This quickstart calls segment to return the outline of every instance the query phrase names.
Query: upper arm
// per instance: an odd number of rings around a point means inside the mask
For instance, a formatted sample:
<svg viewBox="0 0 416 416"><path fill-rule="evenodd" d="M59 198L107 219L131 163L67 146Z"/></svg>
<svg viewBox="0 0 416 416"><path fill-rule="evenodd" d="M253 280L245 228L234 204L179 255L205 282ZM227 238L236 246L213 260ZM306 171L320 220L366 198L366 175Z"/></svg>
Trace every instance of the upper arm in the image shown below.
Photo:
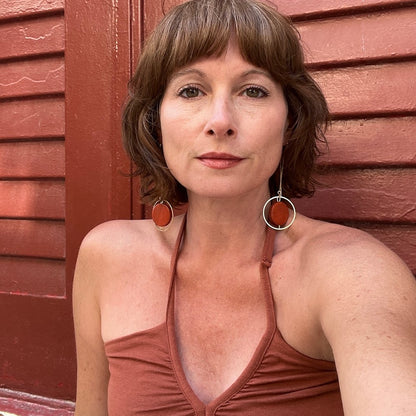
<svg viewBox="0 0 416 416"><path fill-rule="evenodd" d="M99 274L100 254L97 242L90 234L83 242L78 257L74 279L73 292L73 308L77 355L77 394L75 416L107 416L107 406L108 366L101 334L101 324L99 302Z"/></svg>
<svg viewBox="0 0 416 416"><path fill-rule="evenodd" d="M358 233L358 241L334 250L334 254L328 253L327 272L322 286L321 317L322 328L333 351L339 377L342 398L346 416L370 415L381 415L409 416L415 414L416 406L416 280L401 260L381 244L369 238L361 238Z"/></svg>

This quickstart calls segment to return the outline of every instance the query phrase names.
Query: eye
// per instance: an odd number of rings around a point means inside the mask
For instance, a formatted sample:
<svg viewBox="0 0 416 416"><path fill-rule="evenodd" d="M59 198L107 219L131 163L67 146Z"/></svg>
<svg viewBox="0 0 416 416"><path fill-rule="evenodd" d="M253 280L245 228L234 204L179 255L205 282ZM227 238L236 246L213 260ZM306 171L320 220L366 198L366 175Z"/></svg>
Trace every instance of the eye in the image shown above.
<svg viewBox="0 0 416 416"><path fill-rule="evenodd" d="M201 95L202 95L202 93L200 89L196 87L192 86L188 86L183 88L179 91L178 95L184 98L195 98Z"/></svg>
<svg viewBox="0 0 416 416"><path fill-rule="evenodd" d="M247 97L252 98L261 98L265 97L269 95L265 89L255 86L250 86L244 90L244 93Z"/></svg>

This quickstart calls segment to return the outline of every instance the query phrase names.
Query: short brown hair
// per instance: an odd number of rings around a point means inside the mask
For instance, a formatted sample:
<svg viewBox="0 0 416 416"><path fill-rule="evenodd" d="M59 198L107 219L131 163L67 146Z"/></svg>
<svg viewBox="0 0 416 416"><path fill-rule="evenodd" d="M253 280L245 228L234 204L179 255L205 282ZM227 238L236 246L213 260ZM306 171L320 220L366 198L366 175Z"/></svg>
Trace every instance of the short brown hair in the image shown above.
<svg viewBox="0 0 416 416"><path fill-rule="evenodd" d="M283 195L290 197L298 197L313 194L312 174L315 160L319 153L317 141L325 141L324 134L329 115L325 99L320 89L306 70L298 33L289 20L277 12L273 7L254 0L190 0L172 9L158 25L146 43L135 73L129 84L129 96L123 115L123 137L125 149L137 167L133 174L141 177L141 195L144 202L152 203L159 198L167 199L175 205L187 202L187 192L172 175L166 165L160 143L159 106L171 75L178 69L202 57L221 55L226 49L231 36L235 36L242 55L248 62L269 72L275 81L281 85L288 105L288 140L283 152L284 166ZM276 172L270 180L271 193L276 191Z"/></svg>

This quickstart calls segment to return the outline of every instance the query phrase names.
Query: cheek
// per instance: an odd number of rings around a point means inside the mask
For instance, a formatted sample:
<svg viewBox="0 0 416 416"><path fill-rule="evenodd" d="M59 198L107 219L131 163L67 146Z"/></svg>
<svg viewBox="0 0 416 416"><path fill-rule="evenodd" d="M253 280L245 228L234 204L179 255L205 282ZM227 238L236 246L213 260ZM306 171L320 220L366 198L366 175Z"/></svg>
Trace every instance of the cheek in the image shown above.
<svg viewBox="0 0 416 416"><path fill-rule="evenodd" d="M164 105L162 103L160 111L160 122L162 141L163 146L168 145L176 146L183 142L186 137L186 133L190 130L189 121L192 117L187 117L183 113L183 111L179 111L174 105Z"/></svg>
<svg viewBox="0 0 416 416"><path fill-rule="evenodd" d="M283 146L284 142L285 126L284 122L277 128L266 128L262 131L264 140L258 141L258 151L261 155L261 162L264 168L271 177L278 167L281 159ZM267 122L265 122L264 126L267 126ZM272 125L271 120L269 126ZM276 121L274 120L275 125L276 127Z"/></svg>
<svg viewBox="0 0 416 416"><path fill-rule="evenodd" d="M171 133L171 129L170 127L172 124L173 118L170 114L165 108L162 103L161 107L160 108L160 127L161 139L163 146L165 141L167 137L169 137Z"/></svg>
<svg viewBox="0 0 416 416"><path fill-rule="evenodd" d="M185 142L183 125L177 123L176 119L171 119L168 117L161 117L160 123L161 127L161 135L160 139L162 144L162 149L165 161L167 166L175 177L183 162L183 155L186 151L186 144Z"/></svg>
<svg viewBox="0 0 416 416"><path fill-rule="evenodd" d="M265 162L265 166L267 166L268 173L267 171L268 178L269 177L271 177L275 172L278 167L281 160L282 153L282 149L280 145L276 145L268 154L267 156L267 160Z"/></svg>

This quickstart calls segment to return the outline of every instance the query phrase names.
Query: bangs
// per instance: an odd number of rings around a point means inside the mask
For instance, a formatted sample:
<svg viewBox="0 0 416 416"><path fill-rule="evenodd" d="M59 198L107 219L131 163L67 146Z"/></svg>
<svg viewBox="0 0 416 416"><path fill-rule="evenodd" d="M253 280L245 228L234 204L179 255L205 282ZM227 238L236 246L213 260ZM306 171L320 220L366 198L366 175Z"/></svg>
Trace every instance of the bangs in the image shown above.
<svg viewBox="0 0 416 416"><path fill-rule="evenodd" d="M159 29L159 33L154 33L154 38L158 40L158 48L151 49L165 52L156 60L163 69L166 78L165 87L169 77L178 69L204 57L221 55L226 49L231 37L235 38L244 59L256 66L267 70L277 82L282 83L285 74L292 72L290 55L293 51L293 45L297 43L298 39L294 42L290 38L294 34L286 28L291 26L287 19L277 14L270 6L260 3L237 0L193 0L176 7L173 12L168 13Z"/></svg>
<svg viewBox="0 0 416 416"><path fill-rule="evenodd" d="M181 5L175 8L175 13L166 16L166 25L164 25L164 30L160 37L162 41L161 49L166 53L163 60L164 66L169 76L176 70L193 62L203 57L215 56L219 56L225 51L231 36L233 25L233 20L230 12L229 1L212 1L208 2L203 0L201 1L192 1ZM162 40L167 40L166 45Z"/></svg>

